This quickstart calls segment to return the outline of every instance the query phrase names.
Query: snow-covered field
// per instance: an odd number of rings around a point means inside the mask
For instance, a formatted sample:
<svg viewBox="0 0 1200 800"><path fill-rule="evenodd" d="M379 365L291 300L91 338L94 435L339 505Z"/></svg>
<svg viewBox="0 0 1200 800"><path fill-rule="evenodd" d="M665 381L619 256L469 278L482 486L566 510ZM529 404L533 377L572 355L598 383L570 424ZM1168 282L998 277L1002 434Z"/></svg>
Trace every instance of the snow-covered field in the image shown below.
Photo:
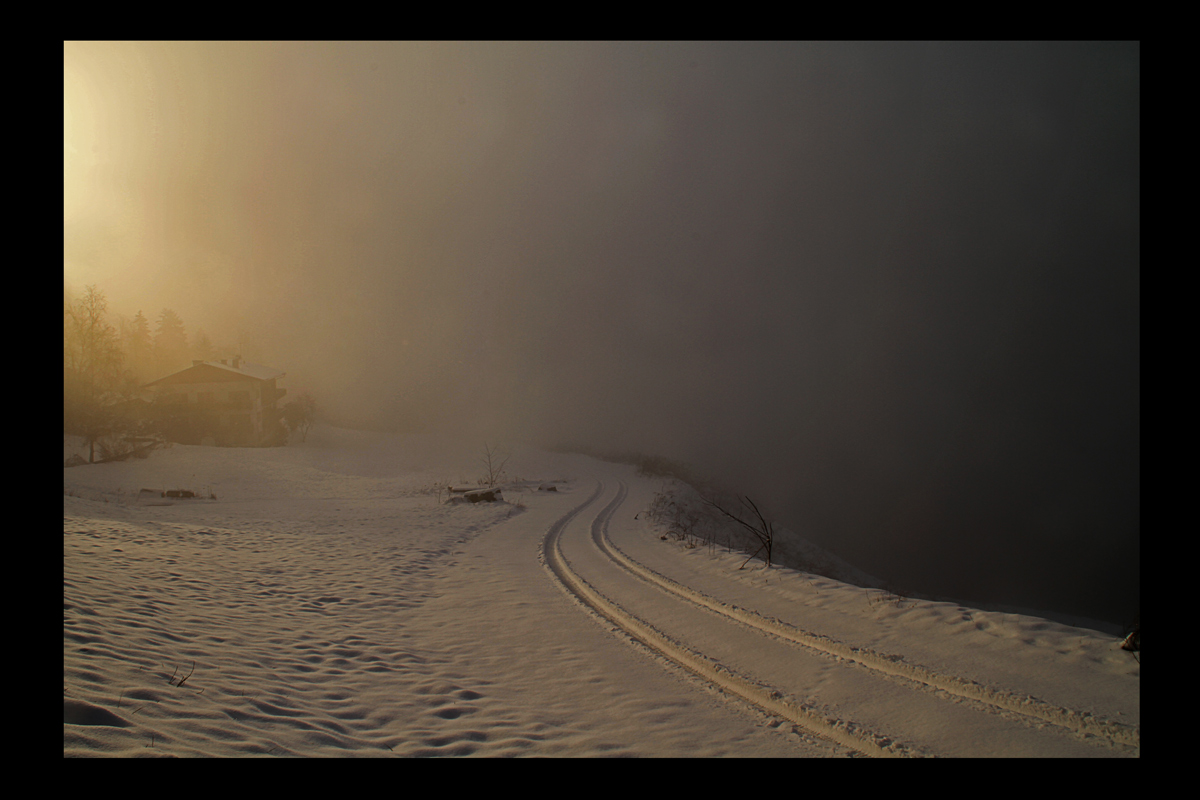
<svg viewBox="0 0 1200 800"><path fill-rule="evenodd" d="M64 754L72 755L171 756L1051 756L1138 756L1140 752L1140 665L1112 633L1021 615L904 598L756 561L738 571L746 556L665 539L643 513L663 481L638 476L632 467L584 457L517 448L506 470L513 479L500 503L446 504L436 486L471 483L480 473L480 447L319 427L301 444L267 450L175 446L129 462L64 468ZM188 489L203 498L167 499L157 492Z"/></svg>

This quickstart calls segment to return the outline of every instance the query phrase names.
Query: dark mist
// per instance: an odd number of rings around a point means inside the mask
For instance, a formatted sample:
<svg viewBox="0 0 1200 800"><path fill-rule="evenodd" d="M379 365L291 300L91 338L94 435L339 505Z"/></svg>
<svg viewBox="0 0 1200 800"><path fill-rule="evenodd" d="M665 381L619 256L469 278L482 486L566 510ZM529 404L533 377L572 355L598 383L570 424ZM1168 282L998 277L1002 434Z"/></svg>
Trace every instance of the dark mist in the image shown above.
<svg viewBox="0 0 1200 800"><path fill-rule="evenodd" d="M1140 45L1130 43L584 43L218 43L66 45L68 76L86 75L98 132L69 143L68 199L86 191L65 225L66 274L153 310L170 305L214 334L244 327L269 363L287 371L292 389L310 390L330 419L370 426L663 454L750 494L782 523L904 590L1079 614L1126 624L1139 609Z"/></svg>

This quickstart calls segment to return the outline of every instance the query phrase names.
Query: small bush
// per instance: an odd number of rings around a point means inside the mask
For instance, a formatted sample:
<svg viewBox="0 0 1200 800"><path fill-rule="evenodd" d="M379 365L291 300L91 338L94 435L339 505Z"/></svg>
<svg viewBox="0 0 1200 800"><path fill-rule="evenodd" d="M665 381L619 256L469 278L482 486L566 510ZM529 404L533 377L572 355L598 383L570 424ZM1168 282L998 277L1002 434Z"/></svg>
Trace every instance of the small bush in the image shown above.
<svg viewBox="0 0 1200 800"><path fill-rule="evenodd" d="M485 442L483 455L480 461L485 470L484 475L478 479L478 484L493 487L505 477L505 467L511 457L511 453L502 451L497 447L492 446Z"/></svg>

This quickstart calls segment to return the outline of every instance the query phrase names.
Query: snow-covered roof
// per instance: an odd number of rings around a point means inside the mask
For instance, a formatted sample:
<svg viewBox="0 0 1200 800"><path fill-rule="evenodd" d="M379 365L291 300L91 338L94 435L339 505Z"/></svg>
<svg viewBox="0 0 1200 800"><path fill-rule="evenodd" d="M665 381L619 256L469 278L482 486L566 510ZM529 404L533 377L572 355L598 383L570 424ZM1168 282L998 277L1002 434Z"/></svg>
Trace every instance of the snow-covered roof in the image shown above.
<svg viewBox="0 0 1200 800"><path fill-rule="evenodd" d="M234 359L230 361L239 364L235 367L232 363L227 363L223 361L203 361L195 362L191 366L144 385L149 387L198 367L205 366L215 368L239 375L259 380L269 380L284 377L286 373L267 366Z"/></svg>
<svg viewBox="0 0 1200 800"><path fill-rule="evenodd" d="M261 380L277 379L283 377L287 373L263 365L244 362L240 362L236 368L230 364L219 361L206 361L205 364Z"/></svg>

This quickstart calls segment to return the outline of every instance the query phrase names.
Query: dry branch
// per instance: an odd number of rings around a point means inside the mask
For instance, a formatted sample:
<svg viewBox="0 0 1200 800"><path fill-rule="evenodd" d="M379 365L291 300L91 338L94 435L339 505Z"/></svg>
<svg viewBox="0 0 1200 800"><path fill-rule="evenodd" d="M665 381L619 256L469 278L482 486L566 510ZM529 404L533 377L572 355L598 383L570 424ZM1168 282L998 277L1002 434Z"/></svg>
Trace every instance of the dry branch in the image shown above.
<svg viewBox="0 0 1200 800"><path fill-rule="evenodd" d="M773 523L768 521L754 502L747 495L738 496L742 504L752 512L752 520L748 521L724 507L713 495L706 493L701 495L702 499L706 504L737 523L748 531L760 545L753 555L748 558L739 569L760 553L765 551L767 568L770 568L773 551L774 537Z"/></svg>

